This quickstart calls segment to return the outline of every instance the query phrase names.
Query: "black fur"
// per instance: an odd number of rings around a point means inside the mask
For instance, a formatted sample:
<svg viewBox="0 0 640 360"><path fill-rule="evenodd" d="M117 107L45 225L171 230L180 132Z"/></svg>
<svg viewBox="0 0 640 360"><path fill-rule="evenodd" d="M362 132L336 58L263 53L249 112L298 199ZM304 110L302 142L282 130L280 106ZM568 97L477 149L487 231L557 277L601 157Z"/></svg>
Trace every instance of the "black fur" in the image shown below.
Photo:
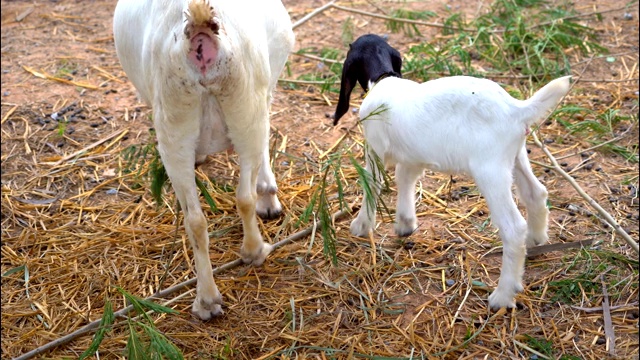
<svg viewBox="0 0 640 360"><path fill-rule="evenodd" d="M350 95L357 81L365 91L369 91L368 86L369 81L376 83L381 78L385 76L390 76L401 77L402 58L399 52L388 44L382 37L372 34L367 34L360 37L350 45L343 67L339 99L334 116L334 125L336 125L341 117L348 111L349 107Z"/></svg>

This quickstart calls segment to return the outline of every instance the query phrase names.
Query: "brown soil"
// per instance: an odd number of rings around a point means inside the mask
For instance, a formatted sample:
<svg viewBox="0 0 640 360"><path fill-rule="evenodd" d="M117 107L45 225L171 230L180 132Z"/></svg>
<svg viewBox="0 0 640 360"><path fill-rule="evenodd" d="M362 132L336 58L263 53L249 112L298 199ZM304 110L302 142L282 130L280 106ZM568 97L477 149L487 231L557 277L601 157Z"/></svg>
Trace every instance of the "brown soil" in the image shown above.
<svg viewBox="0 0 640 360"><path fill-rule="evenodd" d="M603 310L587 311L603 304L602 286L587 288L576 281L579 296L571 304L554 300L554 282L575 278L595 268L591 284L604 279L609 289L616 355L621 359L638 358L638 256L560 175L541 166L550 162L532 142L530 147L535 172L550 191L550 243L592 240L595 247L544 253L527 261L524 292L518 296L519 309L496 315L487 309L487 290L496 286L501 259L492 255L501 249L496 231L489 226L489 212L470 179L464 176L449 177L427 171L421 182L419 230L407 240L397 240L386 216L373 236L378 248L372 252L370 240L351 237L348 227L351 216L335 223L339 264L333 267L323 254L321 232L275 250L262 268L239 266L215 276L225 300L225 315L206 323L189 314L195 287L169 303L180 314L157 316L155 324L189 358L223 359L294 358L438 357L453 358L531 358L535 345L529 337L548 340L552 357L599 359L610 357L611 346L606 344ZM118 286L142 298L193 277L192 253L182 226L176 228L173 191L166 192L164 205L157 206L150 195L148 178L125 172L124 149L154 143L150 109L137 101L135 91L118 63L113 44L111 20L116 1L2 1L2 268L2 336L2 358L13 358L74 331L101 317L106 297L120 310L125 303L112 286ZM260 223L266 238L274 243L300 230L297 221L311 199L325 152L349 149L362 161L362 138L355 114L348 114L337 128L330 124L338 94L322 92L319 85L280 83L272 109L272 147L278 151L273 162L285 211L282 219ZM617 143L638 153L638 3L625 7L625 0L575 0L575 9L582 14L601 12L603 17L585 16L579 22L596 29L601 43L612 55L590 59L569 50L575 75L583 76L565 101L588 108L598 115L611 108L630 118L617 124L610 138L621 136ZM638 238L638 165L602 148L578 154L593 145L587 138L570 134L557 121L543 125L539 134L557 158L581 187L611 214L637 242ZM295 29L298 49L344 48L341 37L344 21L354 21L355 37L370 32L389 34L389 42L404 53L410 46L442 35L437 28L424 27L416 38L387 32L383 20L330 8ZM209 216L212 261L215 267L237 259L242 235L232 192L217 191L213 196L219 210ZM381 14L399 6L434 11L443 17L449 9L471 18L485 10L489 2L439 1L424 2L340 2L344 6ZM199 171L220 186L235 186L237 171L234 155L216 154ZM99 359L121 358L125 352L127 326L117 326L101 345ZM44 354L45 358L75 358L88 347L92 337L87 334ZM318 61L292 54L286 79L295 79L322 66ZM324 3L317 0L285 0L294 22ZM344 167L346 201L357 204L361 194L354 169ZM527 85L506 77L498 80L524 89ZM477 333L471 342L459 347L467 336ZM69 120L64 126L55 117ZM386 202L393 205L393 192Z"/></svg>

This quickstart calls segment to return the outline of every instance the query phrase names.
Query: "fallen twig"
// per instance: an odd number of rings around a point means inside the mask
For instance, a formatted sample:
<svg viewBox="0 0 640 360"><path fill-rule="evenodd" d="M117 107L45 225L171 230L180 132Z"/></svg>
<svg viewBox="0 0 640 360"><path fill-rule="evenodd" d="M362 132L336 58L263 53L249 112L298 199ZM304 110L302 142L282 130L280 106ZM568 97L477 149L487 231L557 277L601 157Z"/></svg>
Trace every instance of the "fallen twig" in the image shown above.
<svg viewBox="0 0 640 360"><path fill-rule="evenodd" d="M549 252L563 250L573 248L582 248L588 246L594 242L593 238L588 240L585 240L572 242L547 244L534 247L527 249L527 257L531 257L540 255ZM487 257L491 257L498 256L502 255L502 251L497 251L486 255Z"/></svg>
<svg viewBox="0 0 640 360"><path fill-rule="evenodd" d="M333 6L336 0L334 0L316 9L299 20L295 22L292 26L293 29L295 29L313 17L321 13L330 7Z"/></svg>
<svg viewBox="0 0 640 360"><path fill-rule="evenodd" d="M609 306L609 310L612 311L621 309L625 310L629 307L634 307L636 310L640 302L635 302L623 305L611 306ZM603 307L595 307L589 308L577 306L570 306L571 308L582 311L588 313L598 312L603 311Z"/></svg>
<svg viewBox="0 0 640 360"><path fill-rule="evenodd" d="M603 296L602 308L604 321L604 327L606 342L606 347L610 355L615 356L615 334L612 323L610 308L609 303L609 299L606 284L604 280L604 276L602 274L601 277Z"/></svg>
<svg viewBox="0 0 640 360"><path fill-rule="evenodd" d="M535 132L533 132L533 138L536 145L540 147L552 163L552 169L566 179L577 192L581 196L585 199L590 206L597 210L598 213L603 216L607 222L636 252L640 254L640 250L637 242L631 238L629 234L619 225L613 217L592 198L580 187L573 177L563 170L546 146L543 145L538 138Z"/></svg>

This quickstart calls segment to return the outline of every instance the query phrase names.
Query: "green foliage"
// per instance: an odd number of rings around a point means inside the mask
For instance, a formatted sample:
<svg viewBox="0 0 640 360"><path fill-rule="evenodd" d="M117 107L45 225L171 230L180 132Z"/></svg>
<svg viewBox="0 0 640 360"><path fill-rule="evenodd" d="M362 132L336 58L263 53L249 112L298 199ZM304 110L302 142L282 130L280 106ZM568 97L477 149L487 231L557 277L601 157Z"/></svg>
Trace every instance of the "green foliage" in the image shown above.
<svg viewBox="0 0 640 360"><path fill-rule="evenodd" d="M104 339L106 334L111 331L115 318L111 301L107 297L105 300L105 305L103 313L99 327L89 347L80 355L79 360L85 359L89 356L93 355L98 349L100 345Z"/></svg>
<svg viewBox="0 0 640 360"><path fill-rule="evenodd" d="M637 127L638 121L637 117L621 115L618 109L608 109L603 112L598 114L591 110L581 107L573 105L568 105L558 109L554 112L553 117L568 130L570 134L579 136L595 145L602 144L620 135L617 131L621 124L628 124L628 127ZM632 144L625 146L614 143L605 144L597 149L600 151L610 152L620 155L628 161L634 163L638 163L638 144Z"/></svg>
<svg viewBox="0 0 640 360"><path fill-rule="evenodd" d="M126 348L126 357L130 359L161 359L180 360L184 358L179 349L163 334L157 330L153 320L148 312L160 314L178 314L176 310L157 304L151 301L136 297L121 288L116 286L116 290L123 295L127 303L131 304L135 313L138 315L139 319L134 318L127 316L127 324L128 334ZM115 320L115 315L111 301L107 298L105 301L105 305L102 318L98 329L88 349L83 352L80 356L81 360L93 355L98 351L100 345L108 333L112 332Z"/></svg>
<svg viewBox="0 0 640 360"><path fill-rule="evenodd" d="M543 338L539 339L531 336L527 334L525 334L526 341L529 347L550 358L554 357L553 356L553 342Z"/></svg>
<svg viewBox="0 0 640 360"><path fill-rule="evenodd" d="M336 231L332 223L332 206L329 197L330 181L335 181L340 210L348 207L344 197L344 190L343 177L341 174L341 163L342 153L336 153L328 156L327 160L321 164L319 182L314 186L312 195L308 205L299 218L297 225L309 222L312 217L316 217L320 222L320 233L323 240L323 253L331 259L333 264L337 266L337 255L336 244L337 238Z"/></svg>
<svg viewBox="0 0 640 360"><path fill-rule="evenodd" d="M402 32L409 37L422 36L417 25L404 21L386 20L387 29L393 33L397 33ZM415 11L403 9L397 9L392 12L391 17L406 20L426 20L436 16L436 13L429 11Z"/></svg>
<svg viewBox="0 0 640 360"><path fill-rule="evenodd" d="M605 274L605 281L610 275L619 278L619 272L632 270L636 279L638 274L638 261L609 251L597 250L588 250L584 249L577 254L571 261L565 272L567 274L565 279L554 281L548 283L548 289L551 296L551 301L555 302L557 301L568 304L572 304L579 303L583 295L590 297L602 296L602 287L600 275ZM607 285L608 290L613 302L619 295L619 291L630 282L628 281L618 281ZM637 284L632 283L631 286L637 287ZM571 272L574 268L577 272Z"/></svg>
<svg viewBox="0 0 640 360"><path fill-rule="evenodd" d="M355 25L353 21L353 19L350 15L343 23L342 28L341 38L343 46L346 47L354 41L354 37Z"/></svg>
<svg viewBox="0 0 640 360"><path fill-rule="evenodd" d="M158 206L163 204L163 192L168 185L169 179L161 159L155 143L143 145L132 145L126 148L122 153L124 164L122 170L123 174L128 174L135 173L133 188L136 189L143 187L145 183L149 182L150 191L154 200ZM210 187L201 180L196 175L195 180L197 186L212 212L216 212L217 208L216 203L210 193ZM228 188L225 186L219 189L225 192L229 192ZM208 178L206 178L207 184L212 185ZM218 190L217 186L216 189L211 190Z"/></svg>

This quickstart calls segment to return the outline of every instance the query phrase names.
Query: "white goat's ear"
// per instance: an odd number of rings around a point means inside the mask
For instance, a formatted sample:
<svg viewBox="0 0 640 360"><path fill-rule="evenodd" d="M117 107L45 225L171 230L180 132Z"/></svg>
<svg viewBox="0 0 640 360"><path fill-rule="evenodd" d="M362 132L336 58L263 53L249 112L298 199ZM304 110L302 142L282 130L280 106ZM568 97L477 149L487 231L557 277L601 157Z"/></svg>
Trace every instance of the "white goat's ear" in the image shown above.
<svg viewBox="0 0 640 360"><path fill-rule="evenodd" d="M340 118L347 112L349 108L350 96L353 89L357 82L358 76L357 71L359 71L357 66L353 66L355 61L350 50L347 54L347 57L343 65L339 98L334 115L334 120L333 124L334 126L338 124Z"/></svg>

